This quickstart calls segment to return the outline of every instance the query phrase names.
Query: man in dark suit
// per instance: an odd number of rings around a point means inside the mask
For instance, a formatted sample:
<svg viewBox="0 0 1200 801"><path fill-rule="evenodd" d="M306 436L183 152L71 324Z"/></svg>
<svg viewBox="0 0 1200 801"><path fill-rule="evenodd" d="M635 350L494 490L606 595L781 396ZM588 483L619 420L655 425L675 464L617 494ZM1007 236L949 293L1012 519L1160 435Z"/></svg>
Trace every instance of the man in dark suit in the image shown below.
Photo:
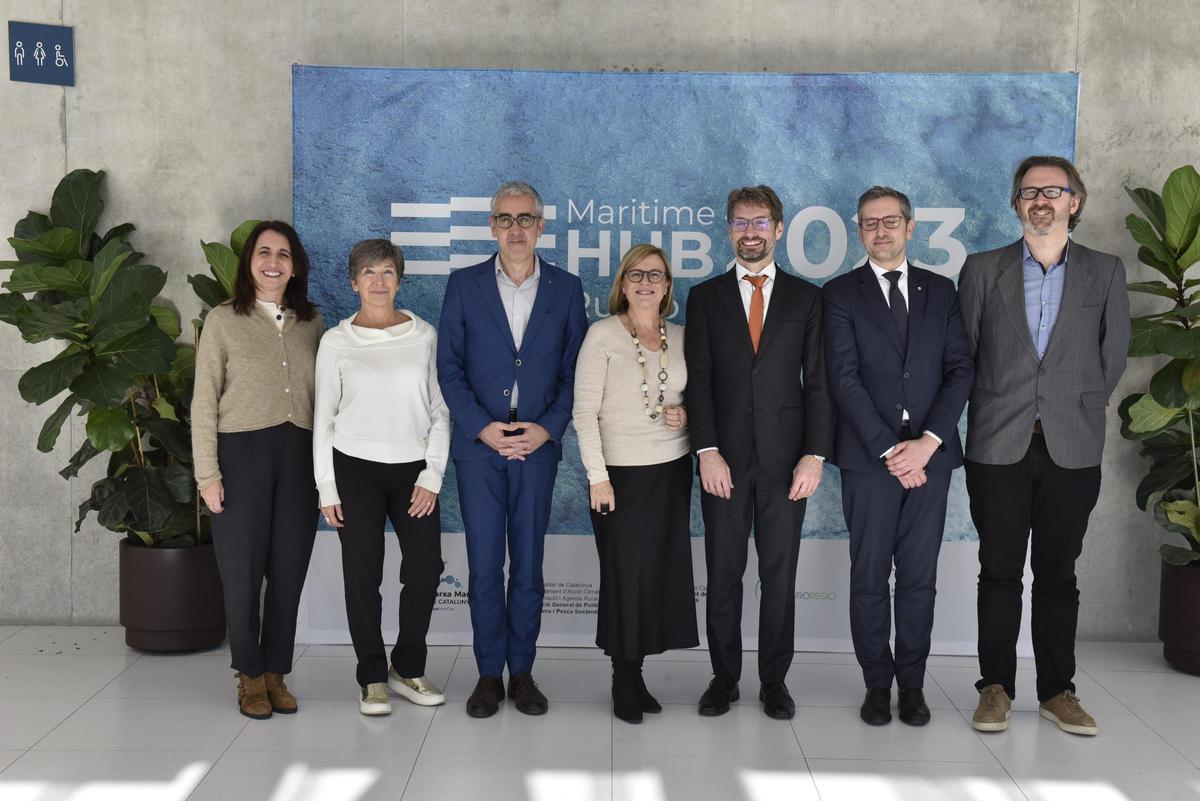
<svg viewBox="0 0 1200 801"><path fill-rule="evenodd" d="M1023 226L1023 238L1005 247L967 257L959 282L960 305L977 372L968 412L966 475L972 517L979 534L978 639L980 700L971 723L978 731L1006 730L1015 689L1016 647L1022 610L1022 585L1027 549L1032 540L1032 632L1040 715L1072 734L1095 735L1096 721L1083 710L1074 692L1074 646L1079 598L1074 567L1099 490L1108 401L1123 372L1131 334L1124 266L1118 257L1091 250L1069 239L1088 197L1083 181L1072 162L1056 156L1033 156L1020 163L1012 181L1011 202Z"/></svg>
<svg viewBox="0 0 1200 801"><path fill-rule="evenodd" d="M707 571L707 636L714 677L698 703L701 716L722 715L737 698L742 659L741 613L749 534L753 523L761 587L758 666L764 712L772 718L790 719L796 707L783 681L793 657L796 571L806 499L818 488L824 460L832 453L833 410L826 383L821 334L820 289L779 269L773 255L784 229L782 204L772 188L762 185L732 190L727 201L727 221L736 256L735 268L690 289L687 305L685 349L689 375L686 397L693 449L698 453Z"/></svg>
<svg viewBox="0 0 1200 801"><path fill-rule="evenodd" d="M890 696L893 680L899 685L899 717L906 724L922 726L931 718L922 691L933 623L937 562L943 533L951 472L964 463L957 427L968 398L974 371L952 281L909 264L905 250L915 228L909 197L892 188L875 186L859 196L858 231L869 259L853 271L828 282L823 288L826 366L838 414L833 461L841 469L843 508L850 539L850 618L852 638L867 690L859 715L869 725L891 722ZM890 647L892 598L888 582L895 564L895 655Z"/></svg>
<svg viewBox="0 0 1200 801"><path fill-rule="evenodd" d="M542 199L528 183L505 183L492 199L490 225L500 251L482 263L450 274L439 325L437 370L442 393L453 418L451 452L456 468L469 567L469 596L475 656L480 678L465 707L473 718L494 715L505 694L502 675L506 665L509 673L508 695L523 714L543 715L549 704L531 676L544 596L542 565L544 545L558 463L562 456L562 438L572 413L575 363L587 326L581 283L575 276L541 260L534 251L545 224ZM504 571L506 551L510 563L506 597Z"/></svg>

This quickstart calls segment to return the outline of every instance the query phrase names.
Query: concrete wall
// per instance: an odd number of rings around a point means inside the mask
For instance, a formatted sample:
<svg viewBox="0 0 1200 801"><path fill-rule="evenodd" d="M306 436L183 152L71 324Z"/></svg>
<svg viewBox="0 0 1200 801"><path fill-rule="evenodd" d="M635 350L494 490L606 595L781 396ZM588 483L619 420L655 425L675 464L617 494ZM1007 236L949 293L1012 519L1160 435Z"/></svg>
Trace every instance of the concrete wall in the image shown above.
<svg viewBox="0 0 1200 801"><path fill-rule="evenodd" d="M968 0L891 5L865 0L660 0L653 2L358 0L354 3L223 0L116 0L0 0L4 18L75 26L78 86L69 89L0 82L0 227L7 232L28 207L47 209L51 188L67 169L102 168L109 172L106 223L137 222L136 245L171 275L165 294L179 301L186 318L196 311L184 276L204 268L198 241L221 238L244 217L291 215L290 64L294 63L427 67L483 67L586 70L847 71L1079 71L1082 76L1078 160L1092 192L1079 240L1124 256L1135 281L1142 272L1121 222L1129 209L1122 184L1159 186L1172 167L1200 160L1200 48L1200 17L1195 0L1067 0ZM37 454L32 444L48 409L28 407L15 390L20 373L53 352L25 346L7 325L0 328L0 511L0 622L112 622L116 616L116 537L92 523L73 536L70 521L95 472L68 485L55 473L83 434L77 425L52 456ZM1080 565L1083 602L1079 634L1084 638L1154 639L1160 534L1131 501L1142 467L1134 447L1120 439L1113 424L1104 469L1104 488ZM1117 396L1145 384L1150 366L1133 364Z"/></svg>

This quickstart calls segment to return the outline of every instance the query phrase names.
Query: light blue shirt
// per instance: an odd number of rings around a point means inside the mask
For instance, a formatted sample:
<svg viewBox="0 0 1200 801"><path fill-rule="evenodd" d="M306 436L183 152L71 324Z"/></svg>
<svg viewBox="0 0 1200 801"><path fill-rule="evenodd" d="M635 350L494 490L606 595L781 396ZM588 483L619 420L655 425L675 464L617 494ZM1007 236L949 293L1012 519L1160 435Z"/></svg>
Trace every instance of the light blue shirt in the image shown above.
<svg viewBox="0 0 1200 801"><path fill-rule="evenodd" d="M1054 329L1061 306L1063 296L1069 244L1065 247L1060 261L1046 269L1032 256L1027 244L1022 240L1024 295L1028 326L1039 360L1043 359Z"/></svg>

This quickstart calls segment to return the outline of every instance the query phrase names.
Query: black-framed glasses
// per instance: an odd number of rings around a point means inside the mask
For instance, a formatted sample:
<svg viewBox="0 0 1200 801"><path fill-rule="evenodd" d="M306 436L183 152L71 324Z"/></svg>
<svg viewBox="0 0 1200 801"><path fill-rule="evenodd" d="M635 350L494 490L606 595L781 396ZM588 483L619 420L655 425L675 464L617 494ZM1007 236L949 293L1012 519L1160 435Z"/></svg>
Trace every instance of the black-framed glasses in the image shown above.
<svg viewBox="0 0 1200 801"><path fill-rule="evenodd" d="M537 221L541 219L540 215L527 214L523 213L515 216L508 214L502 214L492 215L491 218L498 227L504 229L510 229L515 221L521 229L528 229L534 226Z"/></svg>
<svg viewBox="0 0 1200 801"><path fill-rule="evenodd" d="M885 229L896 229L900 227L905 219L903 215L890 215L885 217L873 218L865 218L859 221L860 228L866 231L875 231L882 224Z"/></svg>
<svg viewBox="0 0 1200 801"><path fill-rule="evenodd" d="M752 226L756 231L763 232L769 230L772 220L768 217L758 217L751 220L743 218L735 218L730 221L730 226L735 232L742 233L746 231Z"/></svg>
<svg viewBox="0 0 1200 801"><path fill-rule="evenodd" d="M1064 193L1073 193L1072 189L1068 187L1056 186L1032 187L1023 187L1019 189L1018 196L1022 199L1027 201L1036 199L1039 194L1048 199L1057 199Z"/></svg>
<svg viewBox="0 0 1200 801"><path fill-rule="evenodd" d="M645 280L652 284L658 284L664 281L666 277L666 273L660 270L645 271L636 269L625 270L624 277L632 283L641 283Z"/></svg>

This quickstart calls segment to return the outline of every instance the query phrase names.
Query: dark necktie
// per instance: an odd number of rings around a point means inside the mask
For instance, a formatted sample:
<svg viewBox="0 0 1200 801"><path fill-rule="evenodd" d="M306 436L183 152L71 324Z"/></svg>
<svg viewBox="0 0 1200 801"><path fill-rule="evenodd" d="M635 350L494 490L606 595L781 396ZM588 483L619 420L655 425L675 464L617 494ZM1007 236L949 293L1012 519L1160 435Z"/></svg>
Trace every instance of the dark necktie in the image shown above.
<svg viewBox="0 0 1200 801"><path fill-rule="evenodd" d="M888 295L890 309L900 337L901 349L906 351L908 330L908 316L906 304L898 283L902 275L901 270L893 270L885 273L885 277L890 284Z"/></svg>

